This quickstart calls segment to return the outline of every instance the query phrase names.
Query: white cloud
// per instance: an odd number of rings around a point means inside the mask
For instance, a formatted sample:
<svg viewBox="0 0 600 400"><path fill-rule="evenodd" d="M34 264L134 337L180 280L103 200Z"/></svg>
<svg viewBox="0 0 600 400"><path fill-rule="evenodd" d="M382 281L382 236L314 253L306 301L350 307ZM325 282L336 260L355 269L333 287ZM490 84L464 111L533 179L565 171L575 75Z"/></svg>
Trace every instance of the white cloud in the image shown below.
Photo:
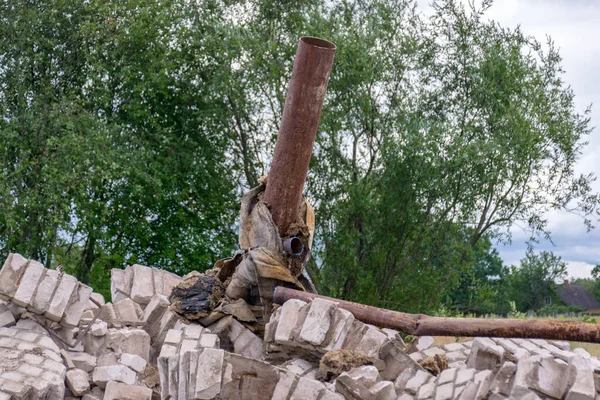
<svg viewBox="0 0 600 400"><path fill-rule="evenodd" d="M567 275L569 279L574 278L589 278L594 265L583 262L573 261L567 261Z"/></svg>

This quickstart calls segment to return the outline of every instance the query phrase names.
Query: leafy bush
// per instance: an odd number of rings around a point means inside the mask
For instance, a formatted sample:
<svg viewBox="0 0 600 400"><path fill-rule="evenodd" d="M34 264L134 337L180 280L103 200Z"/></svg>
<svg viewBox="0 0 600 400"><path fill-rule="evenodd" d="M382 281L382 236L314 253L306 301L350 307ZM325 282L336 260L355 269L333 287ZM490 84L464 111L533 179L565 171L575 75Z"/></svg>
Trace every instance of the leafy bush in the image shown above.
<svg viewBox="0 0 600 400"><path fill-rule="evenodd" d="M583 308L578 306L554 305L549 305L541 308L536 312L537 315L544 316L548 316L556 314L578 313L583 311Z"/></svg>

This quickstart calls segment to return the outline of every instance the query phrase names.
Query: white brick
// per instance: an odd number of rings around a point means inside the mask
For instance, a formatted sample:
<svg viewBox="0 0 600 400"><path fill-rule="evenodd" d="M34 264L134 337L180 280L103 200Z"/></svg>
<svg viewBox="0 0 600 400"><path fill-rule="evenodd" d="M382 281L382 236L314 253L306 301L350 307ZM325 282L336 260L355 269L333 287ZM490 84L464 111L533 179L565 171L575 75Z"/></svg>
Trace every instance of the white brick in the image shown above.
<svg viewBox="0 0 600 400"><path fill-rule="evenodd" d="M336 303L318 298L315 298L312 302L309 310L300 332L300 339L317 346L323 343L331 325L332 315L337 307Z"/></svg>
<svg viewBox="0 0 600 400"><path fill-rule="evenodd" d="M218 336L214 334L202 334L199 341L198 342L198 346L204 348L219 348L220 341Z"/></svg>
<svg viewBox="0 0 600 400"><path fill-rule="evenodd" d="M70 391L76 396L81 396L91 388L88 381L88 374L84 371L80 369L72 369L66 372L66 383Z"/></svg>
<svg viewBox="0 0 600 400"><path fill-rule="evenodd" d="M514 363L506 361L502 366L494 378L491 385L490 390L495 393L500 393L504 395L510 395L510 384L512 379L515 374L516 370L516 366Z"/></svg>
<svg viewBox="0 0 600 400"><path fill-rule="evenodd" d="M537 374L537 370L540 359L539 355L526 358L518 362L513 384L512 383L511 397L519 398L529 393L530 392L529 388L532 384Z"/></svg>
<svg viewBox="0 0 600 400"><path fill-rule="evenodd" d="M287 399L289 393L295 382L299 379L298 375L290 371L282 375L279 380L277 384L273 393L273 399Z"/></svg>
<svg viewBox="0 0 600 400"><path fill-rule="evenodd" d="M475 369L465 369L457 372L455 383L455 385L459 386L464 384L469 381L473 380L473 378L476 372Z"/></svg>
<svg viewBox="0 0 600 400"><path fill-rule="evenodd" d="M320 393L325 390L325 386L321 382L307 378L301 377L299 380L295 390L290 399L291 400L317 399Z"/></svg>
<svg viewBox="0 0 600 400"><path fill-rule="evenodd" d="M364 335L358 344L353 350L362 351L368 356L378 358L380 349L385 343L389 340L386 335L380 332L374 328L368 328Z"/></svg>
<svg viewBox="0 0 600 400"><path fill-rule="evenodd" d="M457 370L452 368L448 369L442 370L438 377L437 382L438 385L445 384L443 383L453 382L457 374Z"/></svg>
<svg viewBox="0 0 600 400"><path fill-rule="evenodd" d="M274 338L276 343L289 344L295 339L295 335L299 332L306 316L306 313L300 312L304 307L308 307L306 303L299 300L293 299L285 302L278 312L280 316L275 333Z"/></svg>
<svg viewBox="0 0 600 400"><path fill-rule="evenodd" d="M56 290L51 301L47 311L44 314L47 318L57 322L61 320L71 297L75 289L78 282L74 277L66 274L62 274Z"/></svg>
<svg viewBox="0 0 600 400"><path fill-rule="evenodd" d="M438 347L432 347L422 351L422 354L426 357L434 357L435 355L439 355L446 354L446 352L442 349Z"/></svg>
<svg viewBox="0 0 600 400"><path fill-rule="evenodd" d="M503 364L505 351L503 347L496 345L493 341L488 338L476 338L474 342L467 362L467 366L479 370L496 370Z"/></svg>
<svg viewBox="0 0 600 400"><path fill-rule="evenodd" d="M167 271L161 271L162 273L163 285L162 289L155 287L155 291L160 293L168 297L171 293L173 288L177 286L182 280L182 278L174 274Z"/></svg>
<svg viewBox="0 0 600 400"><path fill-rule="evenodd" d="M96 320L90 329L89 334L96 337L101 337L106 335L108 331L108 326L106 322L104 321Z"/></svg>
<svg viewBox="0 0 600 400"><path fill-rule="evenodd" d="M141 357L135 354L123 353L120 357L119 362L123 365L127 366L137 372L143 372L146 367L147 362Z"/></svg>
<svg viewBox="0 0 600 400"><path fill-rule="evenodd" d="M139 304L148 305L154 295L154 281L152 268L136 264L130 267L133 274L131 290L131 296L132 300Z"/></svg>
<svg viewBox="0 0 600 400"><path fill-rule="evenodd" d="M569 351L570 349L570 343L566 341L553 341L552 344L560 349L564 351Z"/></svg>
<svg viewBox="0 0 600 400"><path fill-rule="evenodd" d="M381 380L379 373L376 367L372 366L361 366L353 369L346 373L352 380L361 385L367 388L369 388Z"/></svg>
<svg viewBox="0 0 600 400"><path fill-rule="evenodd" d="M65 313L65 316L62 321L62 324L73 327L78 326L82 315L91 295L93 291L92 288L86 285L79 283L73 294Z"/></svg>
<svg viewBox="0 0 600 400"><path fill-rule="evenodd" d="M12 302L17 305L22 307L26 307L31 305L36 288L44 272L44 266L40 263L34 260L30 260L20 281L19 286L13 298Z"/></svg>
<svg viewBox="0 0 600 400"><path fill-rule="evenodd" d="M442 346L446 352L462 351L466 349L462 344L457 342L458 343L453 343L447 344Z"/></svg>
<svg viewBox="0 0 600 400"><path fill-rule="evenodd" d="M457 400L474 400L476 397L477 392L478 388L478 385L473 382L469 382L464 388L461 393L457 398Z"/></svg>
<svg viewBox="0 0 600 400"><path fill-rule="evenodd" d="M153 296L150 302L144 310L144 313L142 317L143 321L149 324L153 324L160 320L166 309L169 307L170 303L167 297L161 294L157 294Z"/></svg>
<svg viewBox="0 0 600 400"><path fill-rule="evenodd" d="M451 364L457 362L463 361L463 362L467 360L467 356L464 351L452 351L454 352L446 353L446 357L449 364Z"/></svg>
<svg viewBox="0 0 600 400"><path fill-rule="evenodd" d="M427 349L431 347L432 346L434 342L434 338L430 336L422 336L417 339L416 346L417 351L422 351Z"/></svg>
<svg viewBox="0 0 600 400"><path fill-rule="evenodd" d="M454 387L452 383L445 383L447 384L440 385L437 387L435 396L435 400L448 400L452 399L454 388Z"/></svg>
<svg viewBox="0 0 600 400"><path fill-rule="evenodd" d="M119 382L111 381L106 384L106 389L104 395L103 400L151 400L152 396L152 390L148 388L139 386L125 384Z"/></svg>
<svg viewBox="0 0 600 400"><path fill-rule="evenodd" d="M68 355L72 362L75 364L76 368L80 369L86 372L92 372L95 367L97 363L97 358L91 355L84 352L67 352Z"/></svg>
<svg viewBox="0 0 600 400"><path fill-rule="evenodd" d="M197 324L192 324L187 326L186 326L184 330L184 335L186 339L194 339L198 340L204 332L205 330L201 325Z"/></svg>
<svg viewBox="0 0 600 400"><path fill-rule="evenodd" d="M167 309L162 316L161 319L149 327L148 331L152 338L154 343L160 346L163 342L165 337L168 330L172 328L179 319L179 317L173 312Z"/></svg>
<svg viewBox="0 0 600 400"><path fill-rule="evenodd" d="M248 358L257 359L263 359L263 343L261 339L248 329L245 329L242 334L238 335L238 336L234 342L234 352Z"/></svg>
<svg viewBox="0 0 600 400"><path fill-rule="evenodd" d="M399 399L396 400L413 400L413 397L411 395L407 394L404 394L397 398Z"/></svg>
<svg viewBox="0 0 600 400"><path fill-rule="evenodd" d="M575 370L575 379L570 389L565 397L565 400L593 400L595 397L595 386L592 367L589 360L579 356L572 359L572 365Z"/></svg>
<svg viewBox="0 0 600 400"><path fill-rule="evenodd" d="M435 389L436 386L434 382L429 382L431 383L424 384L420 386L418 390L417 399L422 400L429 399L433 396Z"/></svg>
<svg viewBox="0 0 600 400"><path fill-rule="evenodd" d="M179 400L186 400L190 397L189 392L190 376L195 378L197 363L199 352L197 348L198 341L194 339L184 339L179 350L178 375L178 396ZM191 364L193 360L194 364Z"/></svg>
<svg viewBox="0 0 600 400"><path fill-rule="evenodd" d="M177 346L166 344L162 346L160 354L158 358L157 364L160 378L161 394L161 398L166 399L168 396L172 395L169 391L170 378L169 373L169 367L170 361L178 361L179 357L177 351Z"/></svg>
<svg viewBox="0 0 600 400"><path fill-rule="evenodd" d="M0 298L7 300L13 297L17 290L17 283L25 270L27 263L26 259L20 255L11 253L8 257L0 271Z"/></svg>
<svg viewBox="0 0 600 400"><path fill-rule="evenodd" d="M355 319L352 313L346 310L339 308L335 310L332 326L334 327L329 331L326 341L327 344L321 349L324 351L328 351L342 348L342 347ZM390 336L386 331L386 335Z"/></svg>
<svg viewBox="0 0 600 400"><path fill-rule="evenodd" d="M126 271L121 269L111 269L111 296L112 302L116 302L125 298L129 297L130 293L130 282L126 282Z"/></svg>
<svg viewBox="0 0 600 400"><path fill-rule="evenodd" d="M199 399L213 399L220 391L222 372L224 360L224 351L216 349L205 349L198 358L197 371L202 371L202 373L197 373L196 378L194 396Z"/></svg>
<svg viewBox="0 0 600 400"><path fill-rule="evenodd" d="M134 354L139 356L146 360L149 360L150 342L150 337L143 329L129 329L125 328L123 329L109 329L107 336L106 345L109 349L112 349L116 352Z"/></svg>
<svg viewBox="0 0 600 400"><path fill-rule="evenodd" d="M420 369L405 385L405 390L412 394L416 394L420 387L424 385L428 381L431 376L430 374Z"/></svg>
<svg viewBox="0 0 600 400"><path fill-rule="evenodd" d="M142 311L139 305L129 298L127 298L114 303L115 311L119 320L122 322L135 323L140 321L140 316Z"/></svg>
<svg viewBox="0 0 600 400"><path fill-rule="evenodd" d="M588 352L584 349L580 347L579 347L572 350L573 353L585 359L590 359L591 357L590 353Z"/></svg>
<svg viewBox="0 0 600 400"><path fill-rule="evenodd" d="M0 304L0 327L8 327L13 326L17 323L12 313L9 309L5 304Z"/></svg>
<svg viewBox="0 0 600 400"><path fill-rule="evenodd" d="M59 278L59 272L55 270L46 270L45 275L42 279L38 287L36 294L33 300L32 307L33 311L37 313L42 314L46 311L49 306L51 300Z"/></svg>
<svg viewBox="0 0 600 400"><path fill-rule="evenodd" d="M484 371L480 371L475 375L474 382L479 385L476 395L475 400L481 400L487 397L491 385L491 381L493 376L493 372L489 370Z"/></svg>
<svg viewBox="0 0 600 400"><path fill-rule="evenodd" d="M554 398L562 398L568 387L569 383L569 379L565 379L570 375L570 370L569 365L563 362L558 362L551 359L545 358L541 360L537 373L537 379L534 379L532 387L542 393Z"/></svg>
<svg viewBox="0 0 600 400"><path fill-rule="evenodd" d="M110 381L116 381L128 384L134 384L136 379L136 375L134 371L127 367L123 365L112 365L110 366L102 366L94 368L92 379L95 384L103 388Z"/></svg>
<svg viewBox="0 0 600 400"><path fill-rule="evenodd" d="M381 381L374 384L369 390L377 400L396 400L396 394L393 383L390 381ZM389 339L389 334L388 337Z"/></svg>
<svg viewBox="0 0 600 400"><path fill-rule="evenodd" d="M497 341L497 344L504 348L507 351L512 354L514 354L519 348L520 347L513 342L511 340L502 338Z"/></svg>
<svg viewBox="0 0 600 400"><path fill-rule="evenodd" d="M165 337L164 342L166 344L178 344L182 341L183 337L183 331L174 329L169 329Z"/></svg>
<svg viewBox="0 0 600 400"><path fill-rule="evenodd" d="M532 352L540 348L537 344L534 343L527 340L522 340L521 342L520 340L519 346L525 349L530 352Z"/></svg>

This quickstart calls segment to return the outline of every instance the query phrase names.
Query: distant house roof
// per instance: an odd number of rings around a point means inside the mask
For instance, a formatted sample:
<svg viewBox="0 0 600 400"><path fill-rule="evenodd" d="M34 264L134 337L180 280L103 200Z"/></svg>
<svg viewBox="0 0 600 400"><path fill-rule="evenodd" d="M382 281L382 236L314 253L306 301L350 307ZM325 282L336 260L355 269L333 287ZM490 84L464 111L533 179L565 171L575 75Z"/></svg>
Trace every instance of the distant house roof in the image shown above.
<svg viewBox="0 0 600 400"><path fill-rule="evenodd" d="M581 285L575 284L567 284L561 286L556 290L561 300L568 306L580 306L585 310L596 309L600 309L600 302L589 292Z"/></svg>

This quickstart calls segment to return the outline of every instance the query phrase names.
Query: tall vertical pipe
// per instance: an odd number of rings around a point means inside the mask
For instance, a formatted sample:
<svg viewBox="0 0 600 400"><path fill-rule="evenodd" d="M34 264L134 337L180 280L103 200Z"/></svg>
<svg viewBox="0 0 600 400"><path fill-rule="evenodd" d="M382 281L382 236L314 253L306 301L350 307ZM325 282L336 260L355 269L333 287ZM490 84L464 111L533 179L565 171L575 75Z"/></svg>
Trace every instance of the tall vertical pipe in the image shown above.
<svg viewBox="0 0 600 400"><path fill-rule="evenodd" d="M332 42L313 37L302 37L299 41L281 122L266 190L263 199L270 207L273 219L281 236L285 235L289 227L296 219L314 143L336 47Z"/></svg>

